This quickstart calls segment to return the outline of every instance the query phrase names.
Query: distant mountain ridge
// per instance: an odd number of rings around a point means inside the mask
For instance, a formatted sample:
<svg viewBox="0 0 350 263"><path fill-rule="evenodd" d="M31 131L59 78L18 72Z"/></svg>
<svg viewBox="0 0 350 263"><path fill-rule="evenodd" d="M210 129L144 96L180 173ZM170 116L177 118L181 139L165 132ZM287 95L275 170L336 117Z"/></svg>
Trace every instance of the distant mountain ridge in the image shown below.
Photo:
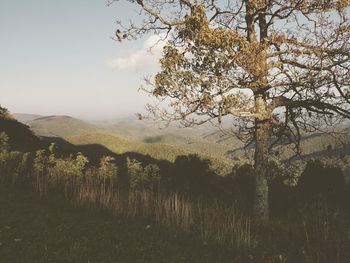
<svg viewBox="0 0 350 263"><path fill-rule="evenodd" d="M233 136L229 129L224 133L213 127L204 126L196 128L179 128L174 126L164 129L160 129L155 125L136 120L122 120L118 122L100 122L90 123L70 116L62 115L43 116L32 114L12 114L17 118L27 124L36 135L46 137L59 137L66 138L74 136L76 141L81 141L75 136L95 135L90 137L85 136L81 143L88 138L89 143L93 143L93 139L100 140L108 138L110 139L105 141L113 142L114 145L125 145L125 143L117 142L115 138L112 140L106 135L112 135L130 143L143 145L144 148L152 147L159 148L166 147L166 145L178 148L185 152L192 153L198 152L200 154L221 158L237 159L247 155L251 156L254 146L252 145L246 149L243 148L243 143ZM328 146L332 148L332 153L339 154L348 152L349 144L345 146L336 145L335 139L331 136L315 133L306 135L302 139L302 155L313 157L311 156L326 155ZM293 153L290 147L281 144L275 149L281 152L285 152L284 158ZM343 128L349 126L349 123L344 123ZM345 140L350 143L350 138Z"/></svg>
<svg viewBox="0 0 350 263"><path fill-rule="evenodd" d="M41 116L37 118L27 122L31 129L36 135L41 136L47 136L64 137L83 134L94 132L96 132L99 130L97 126L86 122L79 119L64 115L53 115L51 116Z"/></svg>
<svg viewBox="0 0 350 263"><path fill-rule="evenodd" d="M26 124L30 123L29 122L41 117L45 117L44 116L36 114L17 113L13 113L12 116L14 116L15 119L22 123Z"/></svg>

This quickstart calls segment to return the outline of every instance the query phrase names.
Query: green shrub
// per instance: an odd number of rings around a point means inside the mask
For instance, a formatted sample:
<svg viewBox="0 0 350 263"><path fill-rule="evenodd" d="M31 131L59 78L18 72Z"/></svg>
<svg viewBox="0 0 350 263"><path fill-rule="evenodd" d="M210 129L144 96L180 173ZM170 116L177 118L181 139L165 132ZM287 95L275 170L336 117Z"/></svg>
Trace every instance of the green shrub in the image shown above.
<svg viewBox="0 0 350 263"><path fill-rule="evenodd" d="M100 165L98 171L99 176L103 177L104 178L113 178L116 182L117 178L117 172L118 170L116 164L114 163L115 159L113 157L108 156L101 158L100 163Z"/></svg>
<svg viewBox="0 0 350 263"><path fill-rule="evenodd" d="M63 190L65 198L69 199L70 196L74 196L78 188L82 181L84 176L84 172L85 168L88 163L88 159L79 152L75 159L71 156L65 159L55 158L53 154L50 155L48 159L49 160L48 167L48 182L50 190L55 191L59 191Z"/></svg>
<svg viewBox="0 0 350 263"><path fill-rule="evenodd" d="M0 135L0 152L8 151L9 149L9 138L5 132L1 132Z"/></svg>
<svg viewBox="0 0 350 263"><path fill-rule="evenodd" d="M144 189L155 189L156 186L159 186L161 177L160 175L160 171L159 167L155 164L149 164L145 167L143 167L141 163L134 159L127 158L127 168L129 180L130 189L139 189L137 190Z"/></svg>

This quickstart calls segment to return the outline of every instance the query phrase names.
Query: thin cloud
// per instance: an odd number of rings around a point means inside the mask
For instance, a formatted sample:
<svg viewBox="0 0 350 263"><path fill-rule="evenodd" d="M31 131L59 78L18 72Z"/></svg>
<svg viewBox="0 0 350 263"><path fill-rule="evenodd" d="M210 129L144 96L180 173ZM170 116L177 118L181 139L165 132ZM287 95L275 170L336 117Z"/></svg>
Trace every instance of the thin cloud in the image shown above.
<svg viewBox="0 0 350 263"><path fill-rule="evenodd" d="M153 35L148 37L143 44L142 48L138 50L123 57L118 57L114 59L109 63L111 67L116 70L132 70L140 68L144 68L146 66L155 65L158 61L162 54L163 47L165 46L166 42L164 39L164 35Z"/></svg>

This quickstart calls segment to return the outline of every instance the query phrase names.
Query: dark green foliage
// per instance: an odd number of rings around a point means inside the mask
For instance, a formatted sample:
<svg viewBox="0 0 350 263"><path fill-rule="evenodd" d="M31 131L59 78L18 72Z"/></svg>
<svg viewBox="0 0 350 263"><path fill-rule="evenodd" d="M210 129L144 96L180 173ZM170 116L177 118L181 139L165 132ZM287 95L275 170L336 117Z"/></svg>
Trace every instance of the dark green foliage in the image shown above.
<svg viewBox="0 0 350 263"><path fill-rule="evenodd" d="M191 196L212 199L218 199L225 200L232 204L232 200L230 195L231 189L228 188L223 177L217 175L211 167L210 164L210 160L203 159L199 156L194 154L184 155L176 157L174 164L169 167L169 170L164 171L164 183L167 189Z"/></svg>
<svg viewBox="0 0 350 263"><path fill-rule="evenodd" d="M232 193L237 206L242 211L248 214L252 213L254 197L254 180L255 182L254 173L254 169L252 165L248 164L241 165L237 165L233 170L229 177L228 183L232 189ZM277 168L274 163L269 163L270 169L269 169L271 176L269 179L269 205L271 216L280 216L294 208L293 204L290 199L293 198L293 187L290 186L284 183L284 177Z"/></svg>
<svg viewBox="0 0 350 263"><path fill-rule="evenodd" d="M320 161L310 161L299 179L297 186L293 186L288 183L289 178L285 175L283 170L279 169L274 163L269 163L271 175L269 182L269 205L272 216L278 218L288 216L294 216L299 213L299 210L307 211L306 207L311 206L320 201L327 203L330 208L336 208L341 207L350 212L346 195L350 195L349 186L345 185L344 177L340 169L332 166L327 166ZM250 164L245 164L240 166L236 166L233 170L232 174L227 178L227 183L232 190L232 194L235 201L240 210L251 214L254 195L254 169Z"/></svg>
<svg viewBox="0 0 350 263"><path fill-rule="evenodd" d="M0 118L5 118L8 113L8 109L5 108L0 105Z"/></svg>
<svg viewBox="0 0 350 263"><path fill-rule="evenodd" d="M230 176L232 179L231 185L237 205L240 209L246 213L251 214L253 206L254 190L254 170L252 166L248 164L243 164L245 165L238 166L233 169L233 172Z"/></svg>
<svg viewBox="0 0 350 263"><path fill-rule="evenodd" d="M160 182L161 179L159 167L155 164L149 164L144 167L143 168L142 163L141 163L136 160L132 160L129 158L127 158L127 168L129 180L129 185L132 190L136 189L137 190L145 189L150 190L159 190Z"/></svg>
<svg viewBox="0 0 350 263"><path fill-rule="evenodd" d="M9 142L8 144L9 138L5 132L1 132L0 135L0 150L1 152L6 151L8 151L10 147L9 146Z"/></svg>
<svg viewBox="0 0 350 263"><path fill-rule="evenodd" d="M34 151L40 149L45 148L49 145L37 137L30 131L29 127L13 119L0 118L0 133L5 132L9 138L8 143L11 149L14 150L26 152L27 151Z"/></svg>
<svg viewBox="0 0 350 263"><path fill-rule="evenodd" d="M307 203L313 202L321 199L324 201L329 202L333 205L338 205L343 202L344 198L345 182L342 172L339 168L332 167L328 167L323 164L319 161L310 161L307 165L299 180L298 187L298 191L302 202Z"/></svg>
<svg viewBox="0 0 350 263"><path fill-rule="evenodd" d="M284 182L283 177L278 177L270 181L269 185L270 189L269 196L269 203L271 215L276 218L282 218L291 214L295 214L297 210L296 194L295 187L289 185Z"/></svg>

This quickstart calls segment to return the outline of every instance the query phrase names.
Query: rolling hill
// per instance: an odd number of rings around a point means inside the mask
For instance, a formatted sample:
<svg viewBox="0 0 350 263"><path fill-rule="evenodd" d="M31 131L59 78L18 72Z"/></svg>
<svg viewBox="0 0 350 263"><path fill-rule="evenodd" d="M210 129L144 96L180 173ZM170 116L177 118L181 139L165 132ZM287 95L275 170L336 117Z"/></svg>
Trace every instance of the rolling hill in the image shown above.
<svg viewBox="0 0 350 263"><path fill-rule="evenodd" d="M31 129L36 135L44 137L60 137L65 138L75 136L91 134L93 138L101 138L105 139L108 135L112 135L121 140L128 141L129 144L140 145L144 148L152 148L151 152L154 152L158 148L168 147L169 149L176 148L182 150L176 150L182 154L189 153L197 153L214 158L225 158L226 153L232 149L232 144L222 143L216 143L216 137L208 139L206 137L208 133L213 133L213 127L184 128L172 127L164 129L159 129L154 125L132 120L126 121L122 121L112 124L102 124L98 125L89 123L69 116L53 116L41 117L30 120L36 115L26 114L16 114L23 122L27 122ZM119 147L123 148L124 143L119 143ZM237 142L229 137L230 142ZM94 143L90 137L89 142ZM235 147L241 146L237 144ZM171 152L174 150L168 150Z"/></svg>
<svg viewBox="0 0 350 263"><path fill-rule="evenodd" d="M86 122L69 116L48 116L44 117L37 118L28 122L28 124L34 133L39 136L46 136L63 137L96 132L96 131L100 130L94 125Z"/></svg>
<svg viewBox="0 0 350 263"><path fill-rule="evenodd" d="M138 152L142 154L148 154L154 158L173 161L177 155L183 155L195 153L207 158L225 163L232 162L232 160L245 158L245 156L252 156L254 144L246 149L243 148L243 143L233 136L229 129L225 129L224 133L210 126L201 126L193 128L180 128L173 126L164 129L160 129L154 124L147 123L130 119L107 123L93 124L68 116L51 116L35 118L38 115L26 114L13 114L24 122L27 121L32 131L37 135L44 137L55 137L61 137L73 144L83 145L90 144L99 144L118 154L128 152ZM350 152L350 139L346 132L343 135L333 136L325 134L316 133L305 135L302 139L301 145L303 158L326 156L331 153L337 155L348 155ZM283 158L289 158L293 153L291 146L285 145L280 145L274 148L279 151L279 155Z"/></svg>
<svg viewBox="0 0 350 263"><path fill-rule="evenodd" d="M138 141L127 140L110 134L97 133L95 134L89 134L73 136L65 138L68 142L77 146L88 145L100 145L105 147L112 152L117 154L132 153L137 153L150 156L155 159L160 160L165 160L173 162L178 155L198 154L203 159L207 159L211 161L213 170L222 175L228 174L232 170L233 164L232 160L228 159L223 155L221 155L224 151L216 153L208 145L207 151L207 155L205 151L201 151L197 148L190 149L179 145L174 145L159 143L146 143Z"/></svg>

